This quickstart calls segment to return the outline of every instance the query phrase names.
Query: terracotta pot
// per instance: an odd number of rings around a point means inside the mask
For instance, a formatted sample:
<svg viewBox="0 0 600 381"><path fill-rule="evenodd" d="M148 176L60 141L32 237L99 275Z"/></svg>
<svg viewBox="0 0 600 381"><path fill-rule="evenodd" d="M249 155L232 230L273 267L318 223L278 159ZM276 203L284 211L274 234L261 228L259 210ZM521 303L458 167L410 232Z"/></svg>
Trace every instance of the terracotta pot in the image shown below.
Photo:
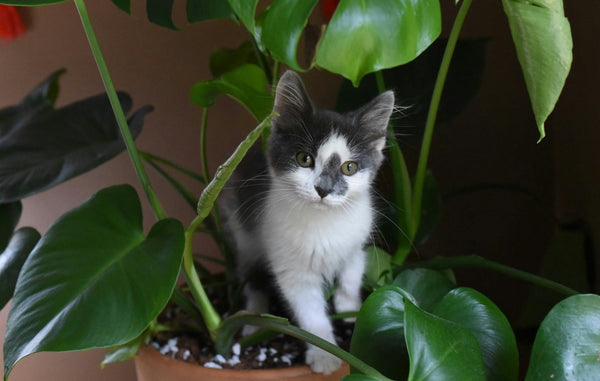
<svg viewBox="0 0 600 381"><path fill-rule="evenodd" d="M162 355L155 349L151 347L142 347L135 359L135 363L138 381L192 381L197 380L208 381L275 380L314 381L339 381L349 373L349 367L346 363L337 371L327 376L321 374L313 373L308 366L295 366L287 368L267 370L226 370L207 368L191 364Z"/></svg>

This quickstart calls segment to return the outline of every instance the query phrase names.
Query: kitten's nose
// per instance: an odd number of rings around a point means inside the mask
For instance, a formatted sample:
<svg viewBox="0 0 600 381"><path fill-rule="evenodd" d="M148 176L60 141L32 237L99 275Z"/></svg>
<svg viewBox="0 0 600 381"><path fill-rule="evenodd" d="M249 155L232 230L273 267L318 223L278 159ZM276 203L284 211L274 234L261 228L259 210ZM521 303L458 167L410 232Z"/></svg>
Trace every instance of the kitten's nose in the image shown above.
<svg viewBox="0 0 600 381"><path fill-rule="evenodd" d="M325 198L330 192L331 194L331 189L327 189L319 187L320 186L315 186L315 189L318 194L321 198Z"/></svg>

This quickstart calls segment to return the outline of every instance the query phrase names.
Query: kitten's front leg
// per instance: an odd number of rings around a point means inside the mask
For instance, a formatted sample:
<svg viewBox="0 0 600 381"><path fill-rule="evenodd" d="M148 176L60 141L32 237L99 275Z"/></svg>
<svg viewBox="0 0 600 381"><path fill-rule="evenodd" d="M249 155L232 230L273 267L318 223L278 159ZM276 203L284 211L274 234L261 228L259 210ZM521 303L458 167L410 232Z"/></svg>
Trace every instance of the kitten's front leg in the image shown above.
<svg viewBox="0 0 600 381"><path fill-rule="evenodd" d="M334 294L334 305L337 313L358 311L362 305L360 293L362 284L362 278L365 270L366 262L366 253L360 249L352 258L348 258L338 276L338 287ZM344 322L354 322L357 318L345 318Z"/></svg>
<svg viewBox="0 0 600 381"><path fill-rule="evenodd" d="M332 343L336 343L331 323L327 314L326 302L324 298L322 287L322 280L320 274L306 273L299 272L296 268L291 270L276 274L277 281L282 291L284 296L291 308L300 327L305 330L318 336ZM313 371L326 374L330 374L341 366L342 361L335 356L315 346L308 344L306 354L306 363L310 366Z"/></svg>
<svg viewBox="0 0 600 381"><path fill-rule="evenodd" d="M244 288L244 295L246 299L246 310L257 313L269 313L269 301L267 296L261 291L249 284L246 284ZM259 327L249 325L245 325L242 331L242 335L245 336L251 335L259 330Z"/></svg>

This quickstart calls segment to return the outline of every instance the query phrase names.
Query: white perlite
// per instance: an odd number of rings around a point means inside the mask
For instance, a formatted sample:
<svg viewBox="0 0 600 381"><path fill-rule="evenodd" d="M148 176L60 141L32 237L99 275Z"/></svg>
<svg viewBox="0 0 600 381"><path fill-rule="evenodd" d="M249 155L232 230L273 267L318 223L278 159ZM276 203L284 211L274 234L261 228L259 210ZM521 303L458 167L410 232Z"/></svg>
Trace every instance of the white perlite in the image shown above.
<svg viewBox="0 0 600 381"><path fill-rule="evenodd" d="M163 355L167 355L168 353L172 353L174 356L179 350L179 349L177 345L178 338L176 337L168 340L168 342L163 346L159 348L159 352Z"/></svg>
<svg viewBox="0 0 600 381"><path fill-rule="evenodd" d="M216 363L212 362L209 361L203 365L204 367L218 369L222 369L222 366Z"/></svg>
<svg viewBox="0 0 600 381"><path fill-rule="evenodd" d="M239 356L241 352L241 345L239 343L235 343L232 347L232 351L234 355Z"/></svg>

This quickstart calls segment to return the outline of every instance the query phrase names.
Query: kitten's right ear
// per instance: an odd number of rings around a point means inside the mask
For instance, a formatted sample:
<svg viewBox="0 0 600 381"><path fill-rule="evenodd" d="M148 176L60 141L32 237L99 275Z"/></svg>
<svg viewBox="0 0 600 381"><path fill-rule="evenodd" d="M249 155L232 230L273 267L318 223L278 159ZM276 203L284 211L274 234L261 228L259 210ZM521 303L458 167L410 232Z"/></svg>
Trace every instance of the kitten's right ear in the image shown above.
<svg viewBox="0 0 600 381"><path fill-rule="evenodd" d="M304 116L313 113L313 107L300 76L295 72L288 70L281 77L277 85L274 105L274 109L280 116L284 116L287 118L296 118L300 119Z"/></svg>

